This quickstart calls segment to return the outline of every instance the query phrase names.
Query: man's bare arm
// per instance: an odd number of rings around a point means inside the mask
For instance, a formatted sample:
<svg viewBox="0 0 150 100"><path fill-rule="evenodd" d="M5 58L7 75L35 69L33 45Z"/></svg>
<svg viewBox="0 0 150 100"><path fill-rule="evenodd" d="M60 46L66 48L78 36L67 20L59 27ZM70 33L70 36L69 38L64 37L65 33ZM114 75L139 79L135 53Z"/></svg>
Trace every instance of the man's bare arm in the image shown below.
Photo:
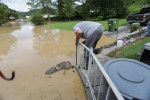
<svg viewBox="0 0 150 100"><path fill-rule="evenodd" d="M79 28L76 33L76 42L75 40L76 47L78 44L78 42L82 35L82 32Z"/></svg>

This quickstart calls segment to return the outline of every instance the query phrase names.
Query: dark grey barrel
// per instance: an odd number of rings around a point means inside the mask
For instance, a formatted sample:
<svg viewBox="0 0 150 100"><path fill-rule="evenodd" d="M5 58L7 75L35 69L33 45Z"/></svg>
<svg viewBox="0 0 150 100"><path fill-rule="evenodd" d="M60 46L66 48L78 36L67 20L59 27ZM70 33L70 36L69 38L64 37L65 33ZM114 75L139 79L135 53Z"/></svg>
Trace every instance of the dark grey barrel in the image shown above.
<svg viewBox="0 0 150 100"><path fill-rule="evenodd" d="M150 66L148 66L148 65L138 61L130 59L115 59L107 62L104 66L105 69L108 74L118 89L126 99L127 100L150 100ZM106 95L105 92L105 87L106 89L108 85L106 83L104 86L104 94L102 95ZM112 96L109 100L116 100L114 99L110 99L115 97L113 96L115 95L109 95ZM105 99L104 97L103 99Z"/></svg>
<svg viewBox="0 0 150 100"><path fill-rule="evenodd" d="M149 65L150 65L150 41L149 43L145 43L142 49L141 50L138 54L140 55L139 59L140 61Z"/></svg>

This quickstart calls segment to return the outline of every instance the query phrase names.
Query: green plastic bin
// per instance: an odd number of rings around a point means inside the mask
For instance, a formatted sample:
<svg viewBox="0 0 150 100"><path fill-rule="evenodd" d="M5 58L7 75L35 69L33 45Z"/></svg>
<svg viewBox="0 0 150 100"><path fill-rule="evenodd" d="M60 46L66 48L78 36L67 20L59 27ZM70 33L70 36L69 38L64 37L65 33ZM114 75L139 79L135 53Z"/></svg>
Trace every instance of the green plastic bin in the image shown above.
<svg viewBox="0 0 150 100"><path fill-rule="evenodd" d="M108 22L108 27L109 27L108 31L110 32L114 32L115 31L117 27L117 23L118 19L109 19Z"/></svg>

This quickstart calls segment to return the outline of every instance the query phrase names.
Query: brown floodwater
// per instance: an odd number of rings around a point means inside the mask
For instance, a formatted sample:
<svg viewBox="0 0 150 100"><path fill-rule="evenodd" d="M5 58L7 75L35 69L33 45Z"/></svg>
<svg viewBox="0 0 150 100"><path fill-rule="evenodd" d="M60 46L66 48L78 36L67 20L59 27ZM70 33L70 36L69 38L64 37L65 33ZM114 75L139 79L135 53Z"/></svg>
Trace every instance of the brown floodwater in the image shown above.
<svg viewBox="0 0 150 100"><path fill-rule="evenodd" d="M71 61L72 64L75 64L75 47L74 43L75 37L73 31L67 31L56 29L50 29L45 25L39 26L35 26L28 22L23 22L18 24L10 23L9 26L1 26L0 29L0 69L7 77L11 77L11 72L13 69L16 73L16 78L12 81L6 81L0 78L0 100L86 100L86 98L83 85L79 76L75 69L62 70L51 75L45 75L45 71L46 71L51 67L63 61ZM101 39L98 43L97 47L116 41L114 39L104 36L103 35Z"/></svg>

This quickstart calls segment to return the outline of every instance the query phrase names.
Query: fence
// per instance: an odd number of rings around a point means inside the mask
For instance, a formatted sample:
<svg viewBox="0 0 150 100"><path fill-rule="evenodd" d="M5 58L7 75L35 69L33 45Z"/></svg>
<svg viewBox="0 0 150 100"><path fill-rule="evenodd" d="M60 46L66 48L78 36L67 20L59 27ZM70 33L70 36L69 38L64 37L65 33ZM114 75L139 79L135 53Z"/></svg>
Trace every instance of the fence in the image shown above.
<svg viewBox="0 0 150 100"><path fill-rule="evenodd" d="M94 54L92 48L90 48L90 49L86 47L83 43L79 42L77 48L77 65L76 67L80 69L82 72L84 76L85 78L86 76L86 86L89 88L91 96L93 100L124 100L123 96L120 93L108 75L101 64L100 63L97 58Z"/></svg>

